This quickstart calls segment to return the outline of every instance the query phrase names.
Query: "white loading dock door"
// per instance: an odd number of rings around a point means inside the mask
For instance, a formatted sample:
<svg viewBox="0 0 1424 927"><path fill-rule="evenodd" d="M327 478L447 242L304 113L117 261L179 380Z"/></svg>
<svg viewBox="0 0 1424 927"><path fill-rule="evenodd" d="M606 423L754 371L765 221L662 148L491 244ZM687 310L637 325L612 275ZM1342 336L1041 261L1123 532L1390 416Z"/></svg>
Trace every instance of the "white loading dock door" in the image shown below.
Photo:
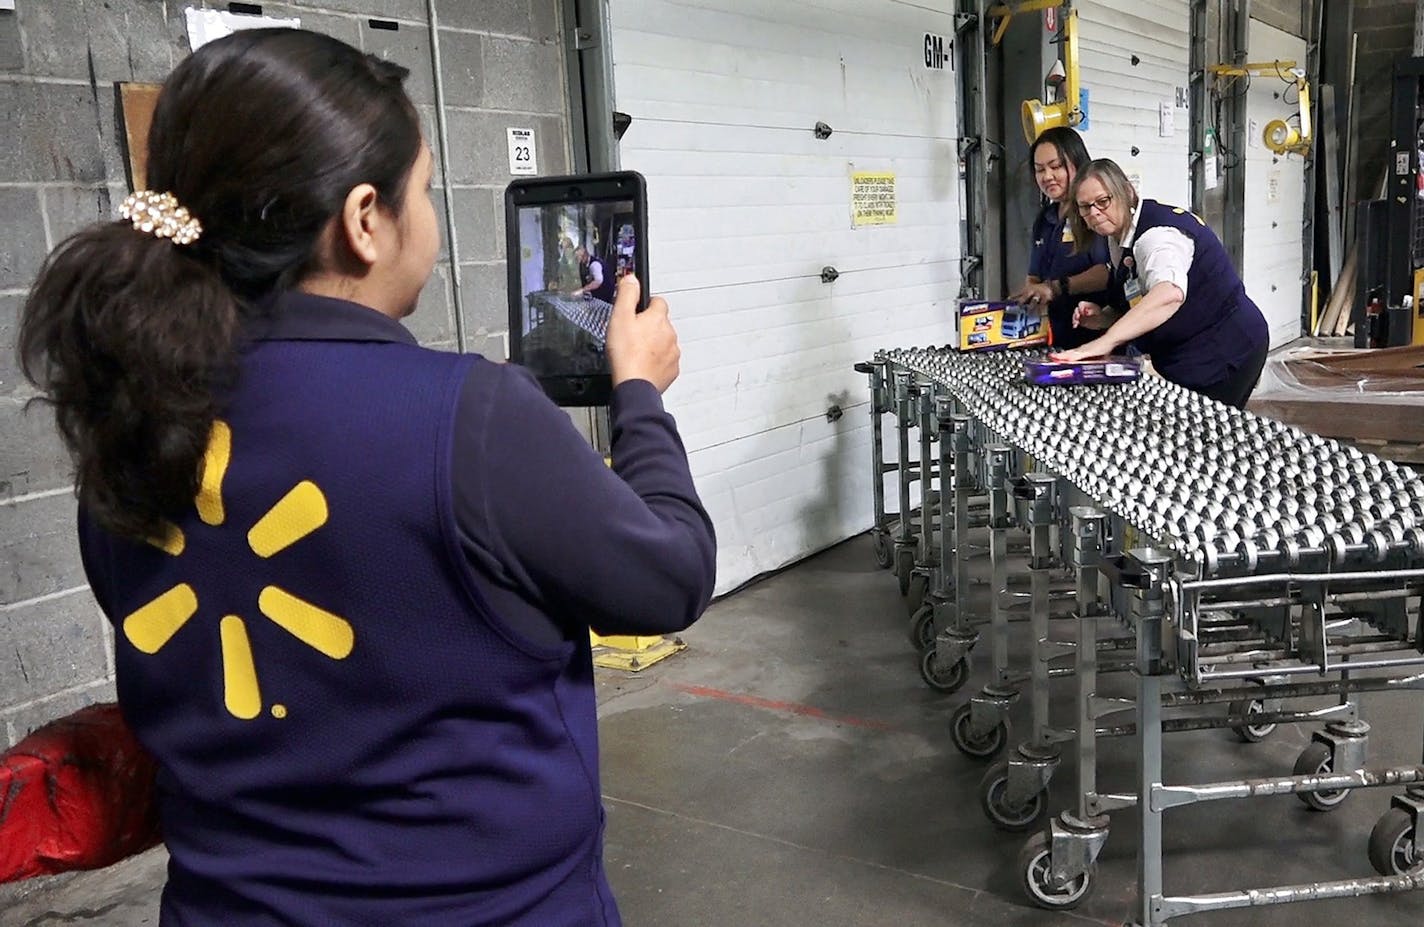
<svg viewBox="0 0 1424 927"><path fill-rule="evenodd" d="M1190 207L1190 116L1188 94L1190 66L1190 10L1188 0L1087 0L1079 3L1081 80L1089 95L1089 124L1083 136L1091 157L1113 159L1136 184L1141 196L1176 206Z"/></svg>
<svg viewBox="0 0 1424 927"><path fill-rule="evenodd" d="M719 532L719 593L871 527L868 384L852 367L881 348L949 342L959 279L956 77L951 65L926 67L925 33L953 37L952 14L894 0L620 0L610 5L616 107L634 119L620 147L622 166L644 173L649 191L652 290L667 296L683 348L682 375L665 399L683 434L697 485ZM894 173L897 198L895 225L852 228L852 172ZM825 141L812 133L818 121L834 130ZM841 274L832 285L820 280L827 265ZM832 404L845 410L839 421L827 421Z"/></svg>
<svg viewBox="0 0 1424 927"><path fill-rule="evenodd" d="M1304 161L1299 155L1276 156L1262 142L1266 123L1300 112L1295 88L1271 74L1252 76L1247 98L1248 135L1246 153L1244 247L1241 270L1247 293L1267 317L1273 349L1302 335L1301 317L1303 284ZM1295 61L1303 68L1307 53L1306 40L1253 19L1249 24L1249 62Z"/></svg>

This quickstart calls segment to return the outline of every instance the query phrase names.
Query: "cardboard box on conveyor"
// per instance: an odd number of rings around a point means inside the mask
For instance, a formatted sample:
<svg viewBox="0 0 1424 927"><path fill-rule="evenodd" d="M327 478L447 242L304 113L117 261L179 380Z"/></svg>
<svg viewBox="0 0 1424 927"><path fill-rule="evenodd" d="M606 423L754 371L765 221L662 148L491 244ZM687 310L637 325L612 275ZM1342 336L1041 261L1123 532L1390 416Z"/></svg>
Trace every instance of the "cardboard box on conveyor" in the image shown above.
<svg viewBox="0 0 1424 927"><path fill-rule="evenodd" d="M1049 343L1049 327L1045 308L1003 300L961 299L958 303L958 350L963 351L988 351L1041 346Z"/></svg>

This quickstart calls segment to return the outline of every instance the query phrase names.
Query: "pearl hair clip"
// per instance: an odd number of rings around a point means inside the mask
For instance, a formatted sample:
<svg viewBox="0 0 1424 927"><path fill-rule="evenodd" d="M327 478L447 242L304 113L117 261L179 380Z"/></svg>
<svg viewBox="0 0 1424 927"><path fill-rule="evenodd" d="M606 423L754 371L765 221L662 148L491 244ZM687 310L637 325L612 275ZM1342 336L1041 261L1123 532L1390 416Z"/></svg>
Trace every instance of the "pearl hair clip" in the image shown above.
<svg viewBox="0 0 1424 927"><path fill-rule="evenodd" d="M144 190L135 192L126 197L120 208L122 218L130 220L135 229L159 238L168 238L178 245L187 245L199 240L203 227L178 201L171 193Z"/></svg>

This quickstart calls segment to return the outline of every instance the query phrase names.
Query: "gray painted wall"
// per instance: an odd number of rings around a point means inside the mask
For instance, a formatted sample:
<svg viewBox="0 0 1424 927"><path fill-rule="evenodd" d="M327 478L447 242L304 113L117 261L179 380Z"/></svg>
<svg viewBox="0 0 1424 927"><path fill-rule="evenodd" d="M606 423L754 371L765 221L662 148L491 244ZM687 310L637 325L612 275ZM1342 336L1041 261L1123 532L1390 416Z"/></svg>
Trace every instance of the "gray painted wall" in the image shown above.
<svg viewBox="0 0 1424 927"><path fill-rule="evenodd" d="M113 695L112 634L85 587L74 539L74 502L69 464L45 408L25 406L32 393L15 369L14 338L22 297L48 250L84 224L112 217L127 188L116 119L114 81L160 81L188 51L183 9L198 6L226 9L227 3L166 0L17 0L15 12L0 12L0 111L8 114L7 143L0 147L0 214L8 219L0 236L0 747L11 745L39 724ZM450 177L437 176L437 205L450 196L455 205L466 349L503 358L506 323L502 190L508 181L506 127L535 128L541 173L564 173L568 165L568 106L557 0L441 0L436 4L451 159ZM425 0L292 0L260 4L265 15L301 18L304 27L326 32L411 68L410 87L435 141L434 73ZM410 325L423 344L455 350L453 279L447 244L445 253ZM372 17L397 26L395 30L372 27Z"/></svg>

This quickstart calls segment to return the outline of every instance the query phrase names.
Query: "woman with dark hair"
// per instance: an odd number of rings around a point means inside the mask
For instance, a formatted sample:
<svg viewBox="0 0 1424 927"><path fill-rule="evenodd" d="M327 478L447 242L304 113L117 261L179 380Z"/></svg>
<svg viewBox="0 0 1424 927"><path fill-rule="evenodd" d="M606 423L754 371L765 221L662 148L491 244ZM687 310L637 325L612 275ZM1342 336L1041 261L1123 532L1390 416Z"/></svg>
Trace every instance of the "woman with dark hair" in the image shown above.
<svg viewBox="0 0 1424 927"><path fill-rule="evenodd" d="M163 925L391 924L572 925L620 923L601 861L603 825L589 631L654 635L687 627L703 610L713 590L715 543L675 427L658 395L677 377L679 350L662 299L637 314L638 281L626 277L609 323L613 468L606 465L522 368L421 348L398 320L413 312L439 251L429 152L401 68L322 35L294 30L251 30L205 45L173 71L158 100L148 147L148 190L128 197L120 220L82 230L51 253L24 307L20 341L25 373L45 391L76 466L81 556L96 599L115 627L118 699L127 722L159 765L156 801L171 859L161 915Z"/></svg>
<svg viewBox="0 0 1424 927"><path fill-rule="evenodd" d="M1121 168L1110 160L1096 160L1079 172L1071 193L1073 232L1080 245L1099 236L1108 240L1113 269L1112 299L1104 303L1084 300L1075 311L1075 324L1099 333L1092 341L1060 355L1063 360L1077 360L1111 354L1131 343L1150 357L1154 368L1168 380L1234 407L1243 409L1261 374L1269 347L1269 330L1264 316L1251 299L1218 236L1198 217L1187 210L1140 198Z"/></svg>
<svg viewBox="0 0 1424 927"><path fill-rule="evenodd" d="M1073 325L1073 310L1083 299L1098 300L1104 298L1108 280L1106 244L1100 240L1093 241L1090 247L1080 251L1075 248L1064 207L1074 176L1090 159L1080 135L1070 127L1054 127L1043 132L1030 147L1030 160L1034 178L1046 202L1032 229L1033 243L1026 282L1012 298L1020 302L1046 306L1054 345L1072 347L1089 339Z"/></svg>

